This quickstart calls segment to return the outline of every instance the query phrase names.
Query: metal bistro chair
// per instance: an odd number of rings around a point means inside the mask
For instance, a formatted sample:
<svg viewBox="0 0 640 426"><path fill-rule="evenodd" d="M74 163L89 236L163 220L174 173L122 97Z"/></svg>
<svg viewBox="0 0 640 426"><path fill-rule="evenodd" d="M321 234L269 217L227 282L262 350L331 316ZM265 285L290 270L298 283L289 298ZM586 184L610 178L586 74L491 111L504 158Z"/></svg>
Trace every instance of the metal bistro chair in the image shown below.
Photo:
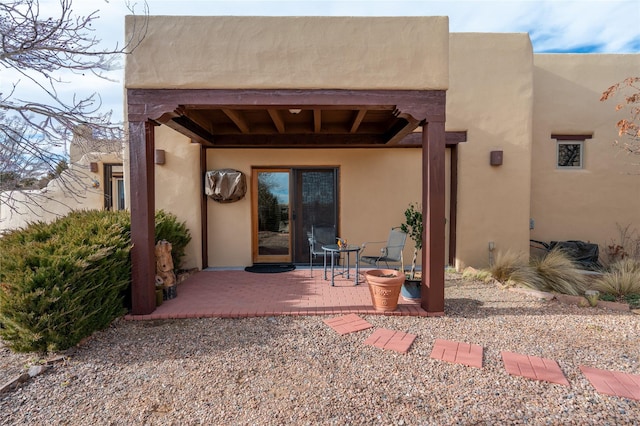
<svg viewBox="0 0 640 426"><path fill-rule="evenodd" d="M326 272L326 259L324 251L321 246L325 245L336 244L336 228L332 225L322 225L318 226L312 225L311 233L308 239L309 243L310 265L311 276L313 276L313 261L316 256L323 256L325 263L324 267ZM332 254L337 255L337 252Z"/></svg>
<svg viewBox="0 0 640 426"><path fill-rule="evenodd" d="M401 270L404 270L403 251L405 245L407 234L403 232L398 228L392 228L387 241L378 241L366 242L362 244L362 252L364 252L367 245L372 244L385 244L380 250L380 255L360 255L360 261L369 264L374 265L378 268L380 263L383 261L387 268L390 268L389 263L399 263L401 267Z"/></svg>

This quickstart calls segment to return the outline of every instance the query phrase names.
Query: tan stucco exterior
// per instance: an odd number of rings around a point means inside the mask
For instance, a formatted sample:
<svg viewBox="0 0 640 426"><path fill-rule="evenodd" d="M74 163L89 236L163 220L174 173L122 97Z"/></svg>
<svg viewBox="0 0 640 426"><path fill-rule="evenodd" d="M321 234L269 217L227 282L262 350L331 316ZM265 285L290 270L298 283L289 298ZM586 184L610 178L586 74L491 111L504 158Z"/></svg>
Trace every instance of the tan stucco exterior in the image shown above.
<svg viewBox="0 0 640 426"><path fill-rule="evenodd" d="M537 240L581 240L599 244L602 250L619 236L616 224L636 228L640 226L640 179L638 167L634 160L612 145L619 138L615 124L623 115L615 110L616 101L599 102L602 92L615 83L640 72L640 55L588 55L547 54L534 56L534 75L535 89L531 195L531 216L536 224L530 235ZM566 170L556 168L556 140L551 138L551 134L578 135L592 135L584 144L584 168L575 170Z"/></svg>
<svg viewBox="0 0 640 426"><path fill-rule="evenodd" d="M621 117L613 102L598 101L606 87L640 71L640 55L534 54L528 34L449 34L447 17L398 18L258 17L150 17L148 34L135 53L127 58L125 88L312 89L447 89L447 131L467 131L467 141L458 145L458 181L455 267L486 267L490 261L489 242L495 243L494 256L501 251L529 252L529 238L543 241L576 239L598 243L602 250L617 236L617 225L640 227L640 182L637 165L612 144L618 137L615 124ZM341 236L354 243L385 239L390 227L399 224L409 203L422 201L421 149L209 149L206 155L206 169L232 168L245 172L250 185L252 167L328 166L339 169L339 227ZM155 128L155 148L166 150L166 164L155 166L156 208L170 211L188 224L192 237L183 267L242 267L251 263L251 190L242 201L223 205L208 199L208 260L201 259L201 177L199 173L200 145L163 125ZM584 144L584 165L582 169L562 170L556 167L556 142L550 135L589 135ZM490 151L503 151L503 165L491 167L489 160ZM87 203L102 205L101 191L87 191ZM100 165L96 178L102 177L102 164L123 156L87 159L78 162L98 161ZM410 261L413 244L407 243L405 259ZM131 32L136 18L127 17L127 29ZM3 210L3 228L12 227ZM125 149L125 178L128 182L128 161ZM38 220L26 213L19 221ZM450 178L449 156L447 151L447 183Z"/></svg>
<svg viewBox="0 0 640 426"><path fill-rule="evenodd" d="M416 150L403 149L387 150L369 150L353 149L337 150L322 149L314 150L207 150L207 170L227 168L237 169L247 174L247 182L251 181L252 167L271 167L285 165L295 167L314 166L339 167L339 234L351 243L386 240L392 226L400 226L405 208L412 202L420 201L421 191L420 173L421 169L421 159ZM251 247L252 242L251 227L251 200L249 192L243 201L224 205L209 200L209 265L214 267L233 266L238 267L252 264ZM411 261L409 243L405 255Z"/></svg>
<svg viewBox="0 0 640 426"><path fill-rule="evenodd" d="M127 58L125 76L126 88L302 89L446 89L448 85L448 17L371 18L361 17L202 17L151 16L145 38L132 55ZM140 26L142 17L127 16L125 26L132 36L137 19Z"/></svg>
<svg viewBox="0 0 640 426"><path fill-rule="evenodd" d="M191 242L187 245L181 267L185 269L202 268L201 253L202 236L200 231L201 225L201 187L199 171L200 145L191 143L190 139L165 126L156 127L156 140L155 149L165 150L165 164L155 166L156 208L175 214L190 230Z"/></svg>
<svg viewBox="0 0 640 426"><path fill-rule="evenodd" d="M447 130L467 130L467 142L460 144L456 267L483 266L489 263L489 242L495 243L495 252L502 250L526 251L528 246L528 227L530 194L532 109L534 93L532 63L533 57L531 44L527 34L451 34L450 47L450 88L447 93ZM491 166L488 160L492 150L503 150L504 160L502 166Z"/></svg>
<svg viewBox="0 0 640 426"><path fill-rule="evenodd" d="M96 140L89 135L76 132L70 146L70 159L68 169L63 171L59 177L52 179L43 189L7 191L0 193L0 232L24 227L33 222L49 222L66 215L72 211L81 210L102 210L105 205L104 191L105 183L105 164L122 165L123 160L121 152L102 152L97 150L107 147L116 147L121 146L119 142ZM95 171L91 170L90 163L95 163Z"/></svg>
<svg viewBox="0 0 640 426"><path fill-rule="evenodd" d="M529 239L545 241L575 239L597 243L604 249L617 236L617 225L640 227L640 182L637 165L612 144L618 137L615 123L622 117L612 102L599 102L601 93L609 86L640 71L640 55L558 54L534 54L528 34L448 33L447 17L375 18L331 17L156 17L150 17L148 34L136 51L127 58L125 88L263 89L446 90L446 131L467 131L467 141L458 145L458 183L455 267L485 267L499 251L529 252ZM207 149L206 170L230 168L245 172L250 186L252 167L292 167L315 166L336 167L339 171L339 228L341 236L353 243L386 239L389 228L402 222L404 208L422 197L422 157L420 148L381 149ZM252 263L251 190L242 201L223 205L208 199L207 236L201 236L201 203L200 145L164 125L155 127L155 149L166 150L166 164L155 166L156 208L173 212L190 227L192 238L183 267L243 267ZM556 142L550 135L585 135L583 169L563 170L556 168ZM490 151L503 151L503 165L491 166L489 162ZM208 245L208 259L200 259L203 237ZM408 242L404 257L409 262L414 244ZM137 18L127 16L127 29L130 33ZM128 182L128 161L125 149L125 178ZM449 156L447 151L447 183L450 179ZM101 198L90 202L100 206ZM490 241L496 249L489 253Z"/></svg>
<svg viewBox="0 0 640 426"><path fill-rule="evenodd" d="M529 252L530 238L546 241L576 239L604 244L616 236L616 223L640 225L640 180L630 174L635 166L610 144L616 137L614 105L599 102L600 95L608 86L640 70L640 55L536 55L527 34L446 34L447 18L327 18L151 17L149 37L127 63L127 88L241 88L447 89L447 131L467 131L467 142L459 144L455 267L485 267L499 251ZM288 166L330 166L339 168L339 226L341 235L353 243L385 239L390 227L400 224L407 204L421 200L421 153L419 149L216 150L207 150L207 169L232 168L245 172L250 184L252 167ZM156 148L167 149L167 165L156 167L157 208L166 208L187 220L195 238L189 250L189 265L199 266L199 183L194 173L198 166L197 144L162 126L156 129ZM243 200L227 205L208 200L208 265L215 267L242 267L251 263L251 190ZM550 134L593 134L586 144L584 170L556 170L555 143ZM503 165L490 166L490 151L503 151ZM409 55L398 46L419 44L421 55ZM413 244L406 245L405 258L410 260ZM325 58L324 51L336 53Z"/></svg>

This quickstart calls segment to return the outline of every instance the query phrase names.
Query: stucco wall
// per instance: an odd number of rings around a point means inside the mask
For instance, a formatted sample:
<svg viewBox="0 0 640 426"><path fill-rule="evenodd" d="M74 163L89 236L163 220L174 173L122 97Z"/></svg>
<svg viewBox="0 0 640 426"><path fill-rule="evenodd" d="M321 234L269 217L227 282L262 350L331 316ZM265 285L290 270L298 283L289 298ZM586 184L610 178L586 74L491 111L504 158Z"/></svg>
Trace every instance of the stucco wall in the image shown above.
<svg viewBox="0 0 640 426"><path fill-rule="evenodd" d="M511 250L523 252L528 250L529 231L528 227L530 195L532 111L533 101L532 46L527 34L450 34L450 88L447 93L447 130L467 130L467 142L459 144L459 176L456 267L461 268L466 266L485 267L489 262L488 242L495 242L495 252ZM491 150L502 150L504 154L503 166L490 166L489 159Z"/></svg>
<svg viewBox="0 0 640 426"><path fill-rule="evenodd" d="M127 59L125 71L125 85L129 88L310 89L446 89L448 85L448 17L236 17L224 16L196 17L174 16L151 16L144 40ZM126 16L126 31L130 34L135 28L135 22L143 17Z"/></svg>
<svg viewBox="0 0 640 426"><path fill-rule="evenodd" d="M85 154L75 162L70 165L69 169L63 171L63 176L53 179L45 188L38 190L16 191L8 191L0 194L0 231L21 228L26 226L30 223L39 221L50 222L75 210L102 210L104 206L104 163L122 163L122 158L120 154L94 152ZM98 170L94 173L89 170L89 165L92 161L98 163Z"/></svg>
<svg viewBox="0 0 640 426"><path fill-rule="evenodd" d="M640 68L640 55L568 55L547 54L534 56L535 103L534 110L532 196L532 217L535 221L535 229L530 233L533 239L544 241L559 240L581 240L601 244L601 249L614 238L618 237L616 223L640 228L640 166L631 164L637 162L612 145L613 140L619 139L615 123L627 114L614 111L617 101L599 102L602 92L615 83L627 77L637 75ZM579 170L556 169L556 140L551 138L551 134L593 134L584 144L584 168Z"/></svg>
<svg viewBox="0 0 640 426"><path fill-rule="evenodd" d="M207 150L207 169L232 168L245 172L250 184L252 166L339 166L339 225L341 237L345 238L351 243L360 244L366 241L379 241L386 240L391 227L400 225L404 218L403 213L410 203L421 200L421 159L420 150L412 149L371 150L349 149L332 150L322 149L318 150ZM251 264L251 201L249 190L247 196L239 202L224 204L209 201L209 240L209 265L213 267L220 266L246 266ZM408 241L405 251L405 259L410 263L413 245Z"/></svg>
<svg viewBox="0 0 640 426"><path fill-rule="evenodd" d="M201 186L199 170L200 154L200 145L191 143L190 139L165 126L158 126L155 131L155 148L165 150L165 165L155 165L155 178L156 210L163 209L176 215L180 221L184 221L191 234L192 239L185 250L185 255L181 267L185 269L202 267L201 256L201 247L202 243L201 232Z"/></svg>

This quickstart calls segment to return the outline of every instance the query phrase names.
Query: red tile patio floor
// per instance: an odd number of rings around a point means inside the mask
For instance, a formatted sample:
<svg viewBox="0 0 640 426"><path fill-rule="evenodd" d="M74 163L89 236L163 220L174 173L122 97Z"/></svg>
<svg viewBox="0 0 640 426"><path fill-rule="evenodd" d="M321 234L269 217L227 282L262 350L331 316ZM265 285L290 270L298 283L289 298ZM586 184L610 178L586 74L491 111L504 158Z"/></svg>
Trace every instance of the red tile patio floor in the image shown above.
<svg viewBox="0 0 640 426"><path fill-rule="evenodd" d="M308 268L281 273L253 273L237 270L201 271L191 276L178 286L176 299L167 300L152 313L147 315L127 315L125 319L140 320L211 317L250 317L284 315L324 315L369 314L405 316L427 316L427 312L421 308L419 302L408 302L400 298L398 309L392 312L381 312L373 309L368 287L363 277L360 284L355 286L353 280L336 276L334 287L324 280L322 269L314 269L312 278Z"/></svg>

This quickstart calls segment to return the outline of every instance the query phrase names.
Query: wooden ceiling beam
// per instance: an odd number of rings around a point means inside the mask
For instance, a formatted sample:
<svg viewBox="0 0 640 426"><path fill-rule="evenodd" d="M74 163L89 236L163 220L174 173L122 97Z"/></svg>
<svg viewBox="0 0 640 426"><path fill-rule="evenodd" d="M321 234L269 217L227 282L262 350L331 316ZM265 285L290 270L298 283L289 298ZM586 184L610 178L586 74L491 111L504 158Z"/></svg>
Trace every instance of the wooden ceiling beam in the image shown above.
<svg viewBox="0 0 640 426"><path fill-rule="evenodd" d="M224 113L230 118L242 133L246 134L250 133L249 127L246 121L239 110L232 109L226 108L221 108Z"/></svg>
<svg viewBox="0 0 640 426"><path fill-rule="evenodd" d="M280 133L285 133L285 124L281 114L279 110L273 109L268 109L268 112L279 134Z"/></svg>
<svg viewBox="0 0 640 426"><path fill-rule="evenodd" d="M416 120L409 116L409 117L403 119L398 121L396 125L393 129L389 134L388 138L387 145L391 146L398 145L404 138L410 134L420 125L420 121Z"/></svg>
<svg viewBox="0 0 640 426"><path fill-rule="evenodd" d="M325 110L355 110L364 108L371 110L392 110L397 109L418 119L429 121L445 121L446 90L348 90L326 89L317 90L281 89L262 90L258 89L127 89L128 119L131 122L155 119L168 111L172 111L180 104L188 108L207 109L247 110L272 108L283 109L297 108L304 109L321 108Z"/></svg>
<svg viewBox="0 0 640 426"><path fill-rule="evenodd" d="M217 135L213 144L208 146L219 148L329 148L333 147L338 148L367 147L385 147L385 140L379 135L370 134L366 135L360 134L344 134L337 138L335 134L311 133L309 134L285 134L263 135L252 134L224 135Z"/></svg>
<svg viewBox="0 0 640 426"><path fill-rule="evenodd" d="M206 119L206 117L203 117L202 113L198 113L197 111L188 111L182 108L176 110L179 114L179 115L183 116L187 118L199 126L212 134L215 133L215 129L213 128L214 124L212 121Z"/></svg>
<svg viewBox="0 0 640 426"><path fill-rule="evenodd" d="M350 133L356 133L365 116L368 110L364 109L359 109L353 121L351 126Z"/></svg>
<svg viewBox="0 0 640 426"><path fill-rule="evenodd" d="M451 146L456 145L459 143L467 142L467 131L445 131L445 140L446 146ZM399 146L406 147L422 147L422 131L419 132L414 132L406 136L399 144Z"/></svg>
<svg viewBox="0 0 640 426"><path fill-rule="evenodd" d="M163 124L205 146L213 146L214 136L208 131L192 120L185 116L183 116L174 111L172 112L166 113L156 120L158 123Z"/></svg>
<svg viewBox="0 0 640 426"><path fill-rule="evenodd" d="M189 110L205 110L218 109L241 110L265 110L277 106L278 110L300 109L305 110L313 109L341 111L348 110L356 110L362 108L362 105L352 104L346 104L342 105L338 104L315 104L311 105L293 104L252 104L248 105L238 104L226 104L222 105L210 104L184 104L183 106ZM383 104L385 105L367 105L365 109L375 111L392 111L397 107L394 105Z"/></svg>
<svg viewBox="0 0 640 426"><path fill-rule="evenodd" d="M314 120L314 133L320 133L321 129L322 111L322 110L318 108L314 108L313 112Z"/></svg>

